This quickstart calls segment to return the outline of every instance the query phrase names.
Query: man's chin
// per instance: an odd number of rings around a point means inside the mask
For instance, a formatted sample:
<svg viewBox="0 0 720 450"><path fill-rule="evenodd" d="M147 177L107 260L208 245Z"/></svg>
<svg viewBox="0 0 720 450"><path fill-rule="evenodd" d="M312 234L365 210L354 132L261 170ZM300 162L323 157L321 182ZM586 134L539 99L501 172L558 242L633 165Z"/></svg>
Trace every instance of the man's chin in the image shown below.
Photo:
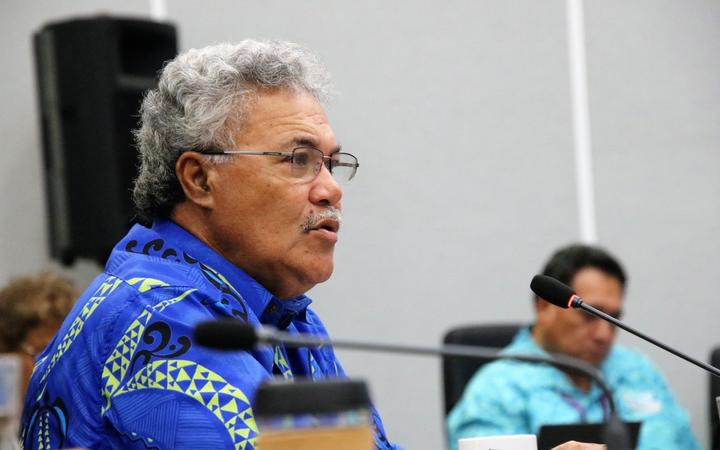
<svg viewBox="0 0 720 450"><path fill-rule="evenodd" d="M310 247L302 247L291 250L284 262L285 268L295 275L303 284L310 285L309 290L315 285L327 281L333 273L334 267L334 253L332 249L326 249L322 250Z"/></svg>
<svg viewBox="0 0 720 450"><path fill-rule="evenodd" d="M303 270L305 273L305 278L309 280L314 284L322 283L328 280L332 275L334 268L334 264L332 255L325 256L316 258L303 264Z"/></svg>
<svg viewBox="0 0 720 450"><path fill-rule="evenodd" d="M322 283L328 280L332 275L334 268L332 264L330 264L330 266L325 268L322 270L317 272L317 278L315 279L315 283L317 284Z"/></svg>
<svg viewBox="0 0 720 450"><path fill-rule="evenodd" d="M591 364L597 367L598 367L603 363L607 356L607 352L603 352L605 353L597 354L591 354L588 358L584 359Z"/></svg>

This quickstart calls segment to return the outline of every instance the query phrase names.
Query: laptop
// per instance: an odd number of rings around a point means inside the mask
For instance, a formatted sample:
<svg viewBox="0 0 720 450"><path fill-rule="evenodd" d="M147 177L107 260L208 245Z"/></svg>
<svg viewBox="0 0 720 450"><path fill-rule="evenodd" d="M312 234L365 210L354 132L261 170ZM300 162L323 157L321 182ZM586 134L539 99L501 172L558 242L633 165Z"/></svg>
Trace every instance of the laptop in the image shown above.
<svg viewBox="0 0 720 450"><path fill-rule="evenodd" d="M592 424L576 424L554 425L545 425L541 427L538 433L538 450L549 450L565 442L572 440L582 442L604 444L604 423L594 423ZM638 439L641 422L624 422L630 434L630 441L632 448L636 448Z"/></svg>

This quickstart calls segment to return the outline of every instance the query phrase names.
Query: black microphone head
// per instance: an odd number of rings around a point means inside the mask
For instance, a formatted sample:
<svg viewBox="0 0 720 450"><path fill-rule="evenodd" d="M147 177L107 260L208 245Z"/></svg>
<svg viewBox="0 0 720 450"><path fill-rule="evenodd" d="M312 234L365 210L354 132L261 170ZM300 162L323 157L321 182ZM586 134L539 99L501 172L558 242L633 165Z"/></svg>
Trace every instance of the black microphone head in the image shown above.
<svg viewBox="0 0 720 450"><path fill-rule="evenodd" d="M562 308L570 308L572 301L576 294L573 289L561 282L551 277L543 275L537 275L533 277L530 286L531 290L540 298Z"/></svg>
<svg viewBox="0 0 720 450"><path fill-rule="evenodd" d="M259 338L256 330L253 326L235 319L221 319L202 322L196 325L193 334L194 341L199 345L222 350L253 350L259 342Z"/></svg>

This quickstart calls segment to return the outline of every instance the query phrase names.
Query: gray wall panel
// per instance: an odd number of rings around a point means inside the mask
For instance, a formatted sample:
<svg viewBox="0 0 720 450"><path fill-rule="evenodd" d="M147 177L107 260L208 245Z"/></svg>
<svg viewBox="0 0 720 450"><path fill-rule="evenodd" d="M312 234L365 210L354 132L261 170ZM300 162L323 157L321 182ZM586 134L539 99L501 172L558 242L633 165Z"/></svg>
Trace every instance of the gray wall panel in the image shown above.
<svg viewBox="0 0 720 450"><path fill-rule="evenodd" d="M720 314L720 304L714 300L720 288L720 176L720 3L713 1L667 1L591 2L587 9L589 66L599 230L600 239L622 257L630 274L626 319L639 328L703 360L708 357L711 347L720 343L715 323ZM699 370L626 334L621 340L649 353L663 371L679 400L691 414L694 428L703 442L707 440L707 374Z"/></svg>

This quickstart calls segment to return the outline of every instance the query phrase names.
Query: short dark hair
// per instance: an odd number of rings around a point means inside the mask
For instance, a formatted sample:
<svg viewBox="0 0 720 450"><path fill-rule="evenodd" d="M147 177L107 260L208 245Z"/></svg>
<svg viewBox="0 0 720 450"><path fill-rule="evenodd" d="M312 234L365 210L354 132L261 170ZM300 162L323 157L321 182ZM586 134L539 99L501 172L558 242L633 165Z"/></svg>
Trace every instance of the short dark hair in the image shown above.
<svg viewBox="0 0 720 450"><path fill-rule="evenodd" d="M620 283L621 287L624 292L627 281L626 275L621 265L617 259L607 251L600 247L583 244L571 244L557 250L546 263L542 271L543 275L549 276L569 285L577 273L584 268L595 268L617 279Z"/></svg>

